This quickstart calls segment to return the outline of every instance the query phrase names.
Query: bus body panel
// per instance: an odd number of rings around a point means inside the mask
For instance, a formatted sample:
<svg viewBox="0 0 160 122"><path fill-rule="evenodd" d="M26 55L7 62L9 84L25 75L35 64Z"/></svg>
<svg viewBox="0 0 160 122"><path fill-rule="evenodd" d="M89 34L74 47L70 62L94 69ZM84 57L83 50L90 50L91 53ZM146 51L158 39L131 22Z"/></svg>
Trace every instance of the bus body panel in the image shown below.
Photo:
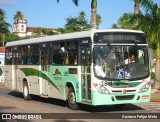
<svg viewBox="0 0 160 122"><path fill-rule="evenodd" d="M13 90L14 90L13 87L12 74L12 65L5 65L4 70L5 82L6 86Z"/></svg>

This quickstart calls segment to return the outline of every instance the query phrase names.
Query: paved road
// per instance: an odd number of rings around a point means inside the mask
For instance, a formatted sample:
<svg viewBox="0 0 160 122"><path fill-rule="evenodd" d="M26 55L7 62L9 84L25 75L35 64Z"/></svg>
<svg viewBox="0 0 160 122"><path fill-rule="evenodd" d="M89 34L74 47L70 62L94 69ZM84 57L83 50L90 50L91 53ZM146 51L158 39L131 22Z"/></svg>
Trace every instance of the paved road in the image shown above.
<svg viewBox="0 0 160 122"><path fill-rule="evenodd" d="M112 118L116 118L118 116L122 116L121 114L127 115L130 114L132 115L137 114L145 113L154 115L156 113L160 113L160 102L143 103L137 104L127 104L123 110L118 110L118 108L114 109L110 106L102 106L94 107L86 105L80 105L81 109L76 111L70 110L66 105L64 101L55 99L51 99L41 98L37 96L33 96L33 100L27 101L23 100L23 96L22 93L17 92L9 90L9 89L3 86L3 88L1 85L0 90L0 113L48 113L52 113L52 114L47 114L47 116L52 118L54 113L61 113L55 115L55 118L67 118L65 121L69 122L71 121L75 122L96 121L100 121L96 119L92 120L90 119L92 118L99 118L101 117L106 119L108 115L111 122L118 121L115 119L110 119L111 116L115 116ZM125 120L128 121L138 121L136 120ZM68 119L70 118L74 117L77 119ZM102 121L107 121L104 119L99 119ZM60 119L55 121L60 122ZM117 120L119 121L123 121L122 118L121 120ZM25 120L27 122L31 120ZM49 121L54 122L51 120L46 120ZM145 120L149 122L151 120ZM84 119L88 117L89 119ZM21 120L17 120L15 122L19 121ZM65 120L64 119L61 120L63 121ZM155 121L159 121L157 120L155 119ZM144 120L140 120L143 121L145 121Z"/></svg>

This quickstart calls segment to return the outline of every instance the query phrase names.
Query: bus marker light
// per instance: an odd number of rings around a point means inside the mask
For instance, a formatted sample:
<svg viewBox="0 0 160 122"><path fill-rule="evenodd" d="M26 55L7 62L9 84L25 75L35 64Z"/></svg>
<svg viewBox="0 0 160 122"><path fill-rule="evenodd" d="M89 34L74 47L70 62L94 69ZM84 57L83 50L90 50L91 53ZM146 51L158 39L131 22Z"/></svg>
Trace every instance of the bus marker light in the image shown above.
<svg viewBox="0 0 160 122"><path fill-rule="evenodd" d="M95 88L97 86L99 85L96 83L94 83Z"/></svg>

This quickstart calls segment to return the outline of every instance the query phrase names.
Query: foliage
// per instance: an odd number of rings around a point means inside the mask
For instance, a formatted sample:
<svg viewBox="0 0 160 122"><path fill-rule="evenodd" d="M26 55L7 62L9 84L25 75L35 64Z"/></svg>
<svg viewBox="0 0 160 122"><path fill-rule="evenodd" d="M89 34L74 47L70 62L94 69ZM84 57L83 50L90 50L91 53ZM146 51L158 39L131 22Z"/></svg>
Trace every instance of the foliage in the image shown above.
<svg viewBox="0 0 160 122"><path fill-rule="evenodd" d="M3 46L4 46L5 37L8 33L9 35L9 28L11 25L5 21L5 15L6 15L4 10L0 9L0 45Z"/></svg>
<svg viewBox="0 0 160 122"><path fill-rule="evenodd" d="M78 1L80 0L72 0L75 5L78 6ZM58 4L60 0L57 0Z"/></svg>
<svg viewBox="0 0 160 122"><path fill-rule="evenodd" d="M98 14L96 15L97 17L96 18L96 22L97 28L99 28L99 24L100 25L102 21L102 17Z"/></svg>
<svg viewBox="0 0 160 122"><path fill-rule="evenodd" d="M77 32L82 31L89 30L91 27L90 23L89 25L87 18L86 20L86 15L84 11L82 11L78 14L79 15L75 17L69 16L70 17L66 18L66 21L65 28L57 28L56 31L63 33ZM99 15L97 15L97 27L101 24L102 20L101 22L101 16Z"/></svg>
<svg viewBox="0 0 160 122"><path fill-rule="evenodd" d="M97 0L91 0L91 11L92 11L91 15L92 13L91 18L91 27L92 29L96 29L98 27L96 26L100 24L99 23L97 24L98 21L96 20L97 16L97 9L96 11L97 5ZM79 0L72 0L75 5L78 6ZM57 0L58 4L60 0ZM75 29L76 29L76 28L75 27Z"/></svg>
<svg viewBox="0 0 160 122"><path fill-rule="evenodd" d="M21 11L17 11L17 13L15 14L13 19L17 21L19 20L23 20L24 19L24 15Z"/></svg>
<svg viewBox="0 0 160 122"><path fill-rule="evenodd" d="M75 17L69 16L70 17L66 18L66 22L65 27L64 29L60 28L57 29L58 32L64 33L77 32L87 30L91 28L90 23L89 25L87 18L86 20L86 15L84 11L82 11L77 15L79 16Z"/></svg>

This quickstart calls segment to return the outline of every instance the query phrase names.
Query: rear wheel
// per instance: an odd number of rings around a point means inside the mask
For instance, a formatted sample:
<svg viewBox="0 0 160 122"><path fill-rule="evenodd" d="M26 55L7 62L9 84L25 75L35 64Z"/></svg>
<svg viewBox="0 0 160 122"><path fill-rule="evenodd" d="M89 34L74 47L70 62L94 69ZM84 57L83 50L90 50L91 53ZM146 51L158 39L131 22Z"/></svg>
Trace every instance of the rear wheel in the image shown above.
<svg viewBox="0 0 160 122"><path fill-rule="evenodd" d="M29 90L27 82L24 82L23 87L23 94L24 100L30 100L31 98L30 93L29 95Z"/></svg>
<svg viewBox="0 0 160 122"><path fill-rule="evenodd" d="M69 108L73 110L75 110L79 109L79 107L77 103L76 102L76 98L74 90L72 87L70 87L68 93L68 100L67 100Z"/></svg>

